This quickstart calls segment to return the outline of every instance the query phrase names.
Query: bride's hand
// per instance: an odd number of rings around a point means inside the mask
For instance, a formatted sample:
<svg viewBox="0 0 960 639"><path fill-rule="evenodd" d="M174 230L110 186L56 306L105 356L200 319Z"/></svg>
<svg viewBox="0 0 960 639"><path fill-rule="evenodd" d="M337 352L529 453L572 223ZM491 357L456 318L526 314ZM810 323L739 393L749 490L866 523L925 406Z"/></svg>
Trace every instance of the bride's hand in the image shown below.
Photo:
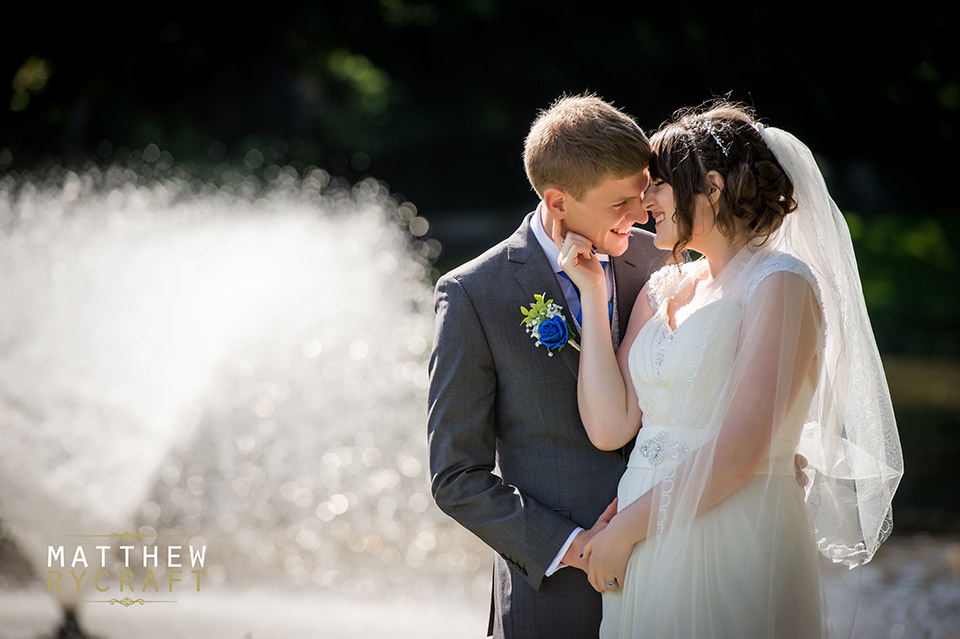
<svg viewBox="0 0 960 639"><path fill-rule="evenodd" d="M632 553L634 544L622 541L616 534L616 527L607 526L590 540L585 549L583 559L587 564L586 571L590 584L599 592L620 588L624 582L627 563Z"/></svg>
<svg viewBox="0 0 960 639"><path fill-rule="evenodd" d="M582 295L585 291L595 289L606 291L606 281L601 263L595 256L595 251L590 240L571 231L566 234L560 249L558 264L580 291Z"/></svg>

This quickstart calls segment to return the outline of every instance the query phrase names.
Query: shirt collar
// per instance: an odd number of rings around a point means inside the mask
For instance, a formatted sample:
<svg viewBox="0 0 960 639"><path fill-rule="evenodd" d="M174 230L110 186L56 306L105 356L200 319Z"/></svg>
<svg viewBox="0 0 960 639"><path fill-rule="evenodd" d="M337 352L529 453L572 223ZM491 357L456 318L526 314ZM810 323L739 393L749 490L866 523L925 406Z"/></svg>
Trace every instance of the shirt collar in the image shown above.
<svg viewBox="0 0 960 639"><path fill-rule="evenodd" d="M562 270L558 263L559 253L559 248L548 234L543 225L541 215L547 215L542 200L531 218L530 226L537 240L552 266L555 273L560 273ZM601 262L605 262L610 260L608 255L599 253L594 256Z"/></svg>

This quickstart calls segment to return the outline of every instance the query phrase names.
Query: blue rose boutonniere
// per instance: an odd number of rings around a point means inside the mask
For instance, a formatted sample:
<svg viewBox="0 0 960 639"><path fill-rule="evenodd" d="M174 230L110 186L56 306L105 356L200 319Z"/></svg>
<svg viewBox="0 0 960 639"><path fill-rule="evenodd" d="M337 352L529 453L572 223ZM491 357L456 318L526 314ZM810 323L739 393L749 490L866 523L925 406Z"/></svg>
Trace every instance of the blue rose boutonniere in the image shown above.
<svg viewBox="0 0 960 639"><path fill-rule="evenodd" d="M536 342L535 346L543 345L547 348L549 356L553 357L553 351L558 351L568 344L579 351L579 347L575 340L570 339L568 326L562 314L562 307L556 304L552 300L544 300L544 295L538 294L534 296L534 302L527 308L521 306L520 310L524 317L522 322L526 327L526 331Z"/></svg>

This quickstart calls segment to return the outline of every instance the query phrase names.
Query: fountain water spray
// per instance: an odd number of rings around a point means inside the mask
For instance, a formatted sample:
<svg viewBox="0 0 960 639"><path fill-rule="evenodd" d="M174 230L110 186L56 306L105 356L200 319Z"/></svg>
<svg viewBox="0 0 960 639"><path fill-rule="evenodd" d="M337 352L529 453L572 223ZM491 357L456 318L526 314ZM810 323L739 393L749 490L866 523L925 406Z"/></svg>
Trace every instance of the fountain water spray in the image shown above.
<svg viewBox="0 0 960 639"><path fill-rule="evenodd" d="M203 588L280 593L295 589L357 600L406 601L438 595L464 596L487 591L487 555L478 542L437 512L430 501L424 451L426 364L432 332L431 260L438 252L437 242L420 239L428 225L411 204L397 202L377 180L332 186L325 171L273 167L268 180L228 173L216 181L201 181L176 168L163 172L115 165L78 171L56 169L41 177L8 175L0 179L0 460L0 514L6 531L46 587L48 546L65 545L68 556L79 535L132 532L142 545L207 547ZM67 607L99 598L89 584L53 593ZM109 634L111 626L102 606L88 602L79 617L97 620L98 633ZM120 571L119 541L112 541L107 570Z"/></svg>

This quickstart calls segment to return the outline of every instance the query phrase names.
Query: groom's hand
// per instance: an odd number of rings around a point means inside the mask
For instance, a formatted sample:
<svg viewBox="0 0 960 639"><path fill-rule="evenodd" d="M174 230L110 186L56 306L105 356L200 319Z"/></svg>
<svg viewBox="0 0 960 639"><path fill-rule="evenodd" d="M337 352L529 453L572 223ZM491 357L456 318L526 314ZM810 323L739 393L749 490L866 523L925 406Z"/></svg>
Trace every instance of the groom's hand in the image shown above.
<svg viewBox="0 0 960 639"><path fill-rule="evenodd" d="M605 528L617 513L617 498L611 503L599 517L593 526L588 530L584 530L578 533L562 559L562 563L568 566L578 568L586 572L587 563L583 556L584 549L591 539L598 533Z"/></svg>
<svg viewBox="0 0 960 639"><path fill-rule="evenodd" d="M807 460L803 455L797 454L795 456L795 467L796 477L801 489L805 489L807 484L809 483L809 479L804 470L808 464Z"/></svg>

